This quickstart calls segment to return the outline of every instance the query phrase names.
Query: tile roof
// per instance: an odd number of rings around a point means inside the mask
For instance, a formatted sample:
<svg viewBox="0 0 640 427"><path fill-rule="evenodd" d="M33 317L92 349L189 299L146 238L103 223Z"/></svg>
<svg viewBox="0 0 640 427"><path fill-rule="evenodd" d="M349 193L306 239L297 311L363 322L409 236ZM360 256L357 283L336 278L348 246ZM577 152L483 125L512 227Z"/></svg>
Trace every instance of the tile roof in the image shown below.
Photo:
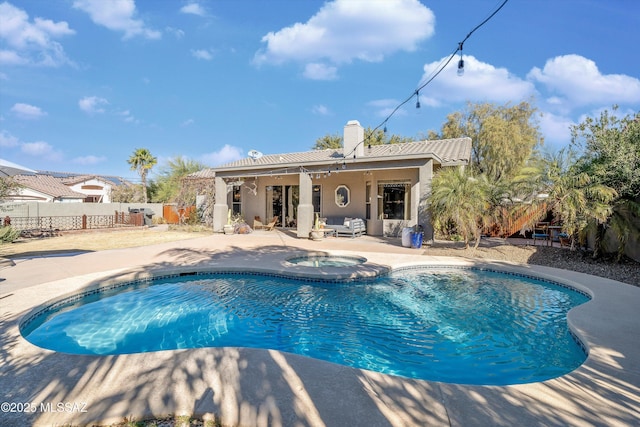
<svg viewBox="0 0 640 427"><path fill-rule="evenodd" d="M395 144L376 145L364 148L365 155L357 159L378 162L390 160L417 158L434 158L439 164L446 165L466 164L470 161L471 153L471 138L461 138L427 141L423 141ZM300 166L307 164L331 164L343 160L343 148L335 149L317 150L301 152L264 155L257 159L245 158L191 174L190 177L209 178L215 176L215 171L220 170L249 169L258 169L266 167L277 167Z"/></svg>
<svg viewBox="0 0 640 427"><path fill-rule="evenodd" d="M54 178L64 180L63 182L68 185L72 185L76 183L95 178L115 185L133 185L123 177L108 175L84 174L65 172L38 170L37 173L39 174L53 176Z"/></svg>
<svg viewBox="0 0 640 427"><path fill-rule="evenodd" d="M113 184L113 182L109 181L102 177L97 175L75 175L73 176L69 176L61 178L58 178L63 184L68 185L73 185L91 180L95 179L109 184Z"/></svg>
<svg viewBox="0 0 640 427"><path fill-rule="evenodd" d="M59 179L49 175L36 174L34 175L16 175L12 178L21 185L25 187L56 198L65 198L84 199L86 195L72 190L60 181Z"/></svg>

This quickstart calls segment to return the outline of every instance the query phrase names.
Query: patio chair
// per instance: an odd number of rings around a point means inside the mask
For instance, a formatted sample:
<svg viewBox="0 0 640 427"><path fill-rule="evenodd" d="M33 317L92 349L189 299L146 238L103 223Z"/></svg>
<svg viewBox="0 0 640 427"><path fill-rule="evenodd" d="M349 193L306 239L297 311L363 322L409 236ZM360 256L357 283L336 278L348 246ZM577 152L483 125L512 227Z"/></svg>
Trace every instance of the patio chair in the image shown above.
<svg viewBox="0 0 640 427"><path fill-rule="evenodd" d="M254 219L253 224L253 228L254 230L265 229L265 227L266 227L262 221L260 216L255 216Z"/></svg>
<svg viewBox="0 0 640 427"><path fill-rule="evenodd" d="M277 217L274 217L271 222L264 226L264 229L268 231L272 231L275 227L276 223L277 223L278 219Z"/></svg>
<svg viewBox="0 0 640 427"><path fill-rule="evenodd" d="M546 245L550 245L550 241L548 231L548 223L537 223L535 226L533 233L534 247L536 244L536 240L542 240Z"/></svg>

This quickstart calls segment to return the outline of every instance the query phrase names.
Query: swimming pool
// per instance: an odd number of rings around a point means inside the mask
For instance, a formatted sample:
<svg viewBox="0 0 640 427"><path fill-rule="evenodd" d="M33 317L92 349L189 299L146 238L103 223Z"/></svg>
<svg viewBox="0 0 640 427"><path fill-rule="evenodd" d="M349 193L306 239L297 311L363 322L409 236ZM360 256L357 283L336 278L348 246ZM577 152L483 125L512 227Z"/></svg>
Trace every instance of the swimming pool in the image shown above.
<svg viewBox="0 0 640 427"><path fill-rule="evenodd" d="M39 311L22 322L21 331L31 343L59 352L79 354L118 354L201 347L246 347L274 349L393 375L462 384L503 385L541 381L565 374L578 367L586 359L586 353L568 330L566 316L568 310L589 300L586 295L551 283L526 277L473 269L446 269L415 268L396 271L376 279L343 281L296 280L276 275L220 273L164 277L148 281L138 281L109 290L74 297Z"/></svg>

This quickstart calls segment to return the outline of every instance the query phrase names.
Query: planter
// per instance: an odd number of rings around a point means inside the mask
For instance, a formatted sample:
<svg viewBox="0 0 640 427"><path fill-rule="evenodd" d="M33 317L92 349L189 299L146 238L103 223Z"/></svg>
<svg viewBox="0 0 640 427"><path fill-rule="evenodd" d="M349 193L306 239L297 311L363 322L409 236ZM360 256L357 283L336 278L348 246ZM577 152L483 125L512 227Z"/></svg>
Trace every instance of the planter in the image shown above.
<svg viewBox="0 0 640 427"><path fill-rule="evenodd" d="M309 236L311 240L322 240L324 237L324 233L321 231L312 230L310 233L310 236Z"/></svg>
<svg viewBox="0 0 640 427"><path fill-rule="evenodd" d="M235 228L235 226L230 224L226 224L228 225L224 225L223 228L224 234L234 234Z"/></svg>

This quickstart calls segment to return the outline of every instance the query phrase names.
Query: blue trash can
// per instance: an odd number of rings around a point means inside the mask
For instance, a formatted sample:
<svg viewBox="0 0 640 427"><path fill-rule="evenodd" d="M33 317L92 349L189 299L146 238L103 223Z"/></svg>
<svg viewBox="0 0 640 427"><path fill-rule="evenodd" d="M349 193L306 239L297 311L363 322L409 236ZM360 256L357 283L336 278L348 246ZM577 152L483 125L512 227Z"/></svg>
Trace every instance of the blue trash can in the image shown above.
<svg viewBox="0 0 640 427"><path fill-rule="evenodd" d="M411 248L418 249L422 248L424 232L414 232L412 233L411 234Z"/></svg>

